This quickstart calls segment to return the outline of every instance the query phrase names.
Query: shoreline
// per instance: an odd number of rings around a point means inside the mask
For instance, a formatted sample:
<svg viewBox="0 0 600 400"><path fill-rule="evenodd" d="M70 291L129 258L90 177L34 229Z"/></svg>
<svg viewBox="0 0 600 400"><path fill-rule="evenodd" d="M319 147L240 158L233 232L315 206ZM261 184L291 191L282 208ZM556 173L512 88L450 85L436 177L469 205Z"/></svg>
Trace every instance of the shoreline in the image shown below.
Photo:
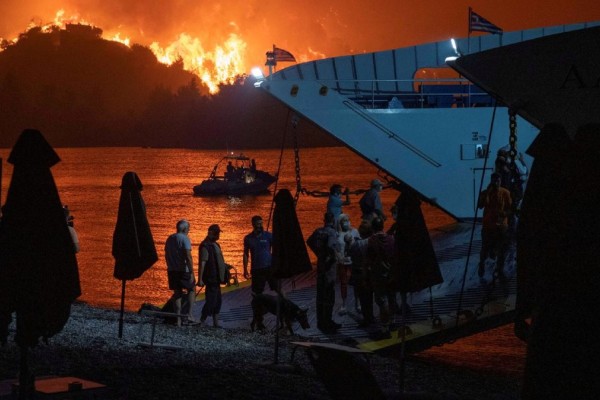
<svg viewBox="0 0 600 400"><path fill-rule="evenodd" d="M279 368L273 368L275 335L271 332L263 334L245 329L217 329L206 326L189 326L179 327L157 323L155 342L183 347L178 350L140 347L140 342L149 341L152 327L151 319L127 310L124 315L123 338L118 340L119 311L94 307L81 302L73 304L70 319L60 333L30 350L30 369L35 376L71 376L107 385L107 399L210 399L214 398L257 399L327 399L331 398L302 348L297 350L292 365L290 359L293 346L290 342L304 339L298 336L279 336ZM491 399L519 399L519 379L488 371L432 362L417 355L407 356L404 381L406 392L428 393L430 398ZM399 362L395 359L374 354L370 358L370 369L380 388L391 397L399 395ZM12 323L7 345L0 350L0 380L4 381L18 378L19 350L14 341L14 322ZM339 374L344 375L344 365L339 365Z"/></svg>

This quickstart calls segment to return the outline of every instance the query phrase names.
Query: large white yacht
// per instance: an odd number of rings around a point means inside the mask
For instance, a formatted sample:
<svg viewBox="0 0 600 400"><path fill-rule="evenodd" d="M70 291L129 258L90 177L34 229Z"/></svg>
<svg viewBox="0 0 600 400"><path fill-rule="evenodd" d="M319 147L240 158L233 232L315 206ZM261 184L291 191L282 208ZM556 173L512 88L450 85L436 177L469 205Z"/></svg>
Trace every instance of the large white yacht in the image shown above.
<svg viewBox="0 0 600 400"><path fill-rule="evenodd" d="M447 61L461 56L544 37L599 26L598 22L557 26L452 40L443 41L384 51L322 59L294 65L274 73L261 83L262 88L280 100L301 116L310 120L386 173L417 191L425 199L459 220L473 218L480 185L486 186L497 150L509 144L509 120L508 109L496 92L494 97L448 67ZM518 116L516 133L518 150L524 152L532 141L544 121L529 118L536 126ZM493 72L499 75L510 68L510 59L505 59ZM491 161L484 163L488 148ZM532 63L528 68L543 68ZM485 168L486 176L483 183L481 178Z"/></svg>

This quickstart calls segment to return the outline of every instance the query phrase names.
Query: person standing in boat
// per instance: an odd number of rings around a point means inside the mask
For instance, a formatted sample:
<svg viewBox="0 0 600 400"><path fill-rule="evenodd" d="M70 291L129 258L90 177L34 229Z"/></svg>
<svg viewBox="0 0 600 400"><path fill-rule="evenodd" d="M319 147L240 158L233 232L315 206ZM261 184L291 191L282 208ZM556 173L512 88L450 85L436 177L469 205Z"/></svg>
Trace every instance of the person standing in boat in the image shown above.
<svg viewBox="0 0 600 400"><path fill-rule="evenodd" d="M360 207L362 212L362 219L372 219L375 214L385 220L385 216L383 210L381 199L379 194L383 188L383 185L381 181L377 179L373 179L371 182L370 188L361 198L359 202Z"/></svg>
<svg viewBox="0 0 600 400"><path fill-rule="evenodd" d="M478 208L483 209L482 229L481 233L482 237L482 244L478 269L478 274L481 279L484 275L485 271L485 262L488 257L497 258L496 265L496 272L500 279L504 279L504 274L503 270L506 252L509 244L508 235L508 218L511 212L512 202L510 192L501 186L501 176L497 173L493 173L487 189L481 192L478 202Z"/></svg>
<svg viewBox="0 0 600 400"><path fill-rule="evenodd" d="M252 292L258 294L263 293L267 281L271 290L277 291L277 281L271 275L272 249L273 235L269 232L264 230L262 216L256 215L251 218L253 231L244 237L243 261L244 279L252 279ZM248 273L248 263L251 259L251 274Z"/></svg>
<svg viewBox="0 0 600 400"><path fill-rule="evenodd" d="M221 289L221 283L225 282L226 271L229 266L225 263L221 248L217 241L219 240L221 230L218 224L213 224L209 226L207 236L199 246L199 257L201 261L201 267L198 286L205 287L205 302L201 314L201 323L205 322L208 316L212 317L214 327L220 327L218 318L222 304Z"/></svg>
<svg viewBox="0 0 600 400"><path fill-rule="evenodd" d="M229 161L226 168L225 179L228 180L234 180L235 176L235 168L232 163L233 162Z"/></svg>
<svg viewBox="0 0 600 400"><path fill-rule="evenodd" d="M188 323L192 324L196 323L193 317L192 311L195 300L195 279L193 267L193 260L191 252L191 242L188 235L190 228L189 222L185 220L179 220L176 225L176 232L168 237L165 244L165 256L167 267L169 289L173 290L173 296L175 311L176 314L182 314L182 300L184 296L184 290L187 297L188 307ZM181 327L182 323L180 316L177 319L177 325Z"/></svg>
<svg viewBox="0 0 600 400"><path fill-rule="evenodd" d="M349 190L350 189L346 188L343 193L346 199L342 200L342 186L338 184L333 184L330 188L330 192L327 204L326 212L331 212L334 216L336 223L337 224L342 213L342 207L350 204L349 194Z"/></svg>

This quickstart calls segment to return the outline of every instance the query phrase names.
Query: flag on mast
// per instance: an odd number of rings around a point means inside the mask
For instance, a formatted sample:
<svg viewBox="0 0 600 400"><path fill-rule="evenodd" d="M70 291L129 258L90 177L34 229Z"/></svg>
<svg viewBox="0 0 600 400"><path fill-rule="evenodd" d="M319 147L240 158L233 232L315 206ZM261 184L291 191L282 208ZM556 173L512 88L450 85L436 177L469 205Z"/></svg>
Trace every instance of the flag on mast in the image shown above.
<svg viewBox="0 0 600 400"><path fill-rule="evenodd" d="M494 24L489 21L473 11L469 7L469 34L474 31L486 32L494 34L503 34L503 29Z"/></svg>
<svg viewBox="0 0 600 400"><path fill-rule="evenodd" d="M273 45L273 53L275 61L280 62L296 62L296 60L294 56L289 52L283 49L275 47L275 45Z"/></svg>

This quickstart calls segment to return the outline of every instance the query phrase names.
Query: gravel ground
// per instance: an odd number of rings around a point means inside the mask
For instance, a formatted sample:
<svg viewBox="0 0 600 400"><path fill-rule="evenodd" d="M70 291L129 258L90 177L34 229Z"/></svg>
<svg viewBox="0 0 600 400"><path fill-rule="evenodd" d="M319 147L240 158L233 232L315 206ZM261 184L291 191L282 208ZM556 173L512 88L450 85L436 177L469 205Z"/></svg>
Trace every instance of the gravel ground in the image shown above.
<svg viewBox="0 0 600 400"><path fill-rule="evenodd" d="M273 366L275 334L252 332L246 329L228 330L202 326L178 327L164 324L157 325L155 342L183 347L179 350L140 347L140 342L149 341L151 326L148 319L136 313L125 313L123 339L118 339L118 311L94 308L78 303L73 306L71 318L61 333L31 350L30 367L35 376L73 376L105 384L109 389L104 398L111 399L326 399L331 398L303 350L298 350L291 365L290 358L294 340L304 340L294 336L281 336L279 348L279 365ZM491 399L517 399L519 388L518 378L431 362L411 355L407 360L405 372L405 391L413 393L430 393L426 398ZM399 398L399 362L393 358L374 355L370 357L370 368L380 387L392 398ZM0 380L15 379L18 374L19 349L9 337L9 343L0 350Z"/></svg>

